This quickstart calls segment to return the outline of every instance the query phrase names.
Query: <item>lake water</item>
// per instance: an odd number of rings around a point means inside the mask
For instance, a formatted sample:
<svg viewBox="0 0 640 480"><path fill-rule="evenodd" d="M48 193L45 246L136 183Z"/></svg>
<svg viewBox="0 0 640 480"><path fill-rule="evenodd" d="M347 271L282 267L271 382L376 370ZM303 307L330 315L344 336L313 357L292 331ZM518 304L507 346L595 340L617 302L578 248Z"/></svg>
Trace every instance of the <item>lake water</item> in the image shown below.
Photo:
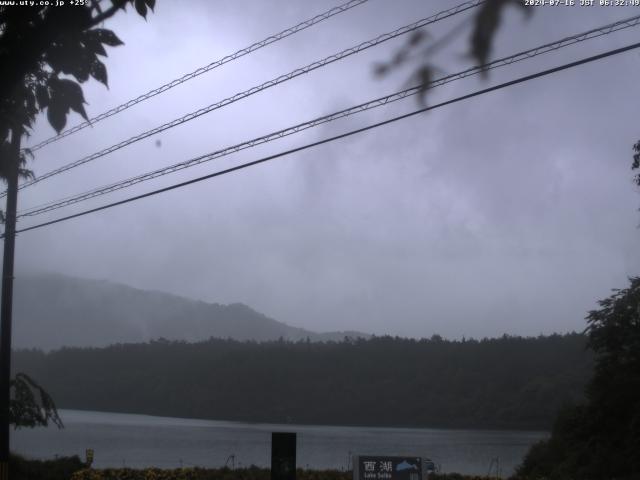
<svg viewBox="0 0 640 480"><path fill-rule="evenodd" d="M253 465L269 467L271 431L297 432L298 467L350 469L350 455L411 455L431 458L445 472L486 475L493 459L498 458L502 476L508 476L521 461L529 446L547 436L547 432L387 428L257 424L69 410L59 410L65 429L48 428L25 429L12 432L12 450L32 458L52 458L56 455L79 455L82 459L86 448L92 448L95 452L94 467L139 467L154 466L166 468L184 466L221 467L233 454L236 468Z"/></svg>

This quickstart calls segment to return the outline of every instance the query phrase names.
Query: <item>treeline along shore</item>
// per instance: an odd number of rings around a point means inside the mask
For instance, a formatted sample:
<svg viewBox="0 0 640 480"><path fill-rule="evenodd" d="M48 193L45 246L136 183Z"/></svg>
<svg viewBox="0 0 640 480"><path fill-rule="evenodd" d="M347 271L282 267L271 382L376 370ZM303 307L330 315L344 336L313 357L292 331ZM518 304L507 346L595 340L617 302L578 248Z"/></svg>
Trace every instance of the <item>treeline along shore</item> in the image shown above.
<svg viewBox="0 0 640 480"><path fill-rule="evenodd" d="M251 422L458 428L471 429L517 429L548 430L560 406L582 399L584 387L592 372L593 357L582 334L572 333L531 338L505 336L493 339L449 341L436 336L421 340L387 337L364 339L346 339L342 342L243 342L219 339L190 343L163 340L134 344L120 344L102 348L64 348L46 353L39 350L19 350L14 353L14 370L29 374L46 388L61 408Z"/></svg>

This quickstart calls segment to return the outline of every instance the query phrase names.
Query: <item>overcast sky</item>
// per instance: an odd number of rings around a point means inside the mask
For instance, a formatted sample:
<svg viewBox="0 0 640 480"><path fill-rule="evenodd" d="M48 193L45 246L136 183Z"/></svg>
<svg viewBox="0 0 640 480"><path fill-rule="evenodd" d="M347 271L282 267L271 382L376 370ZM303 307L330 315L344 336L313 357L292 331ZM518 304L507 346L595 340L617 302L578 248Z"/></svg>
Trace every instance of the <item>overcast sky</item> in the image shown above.
<svg viewBox="0 0 640 480"><path fill-rule="evenodd" d="M16 275L44 271L108 280L218 303L242 302L278 320L317 331L346 330L408 336L480 337L507 334L533 335L584 329L584 314L615 287L626 287L628 276L640 274L638 191L632 183L631 147L640 136L637 113L640 54L634 51L444 108L243 171L17 236ZM381 80L372 74L374 63L389 59L407 39L400 38L273 88L20 192L19 210L199 155L404 88L416 62ZM160 2L147 22L130 11L107 23L126 44L108 51L109 90L93 81L84 85L90 117L335 5L337 1L249 0ZM363 5L202 76L37 152L32 166L37 175L360 42L455 5L453 1L371 0ZM495 58L639 13L639 8L537 8L529 20L516 9L509 11L497 38ZM414 98L340 121L19 224L23 227L284 150L419 108ZM474 77L432 91L426 100L431 103L637 41L637 27L492 72L486 80ZM443 75L467 68L468 29L432 60ZM440 37L470 14L463 14L428 28L432 40ZM53 135L53 129L40 118L29 144ZM73 114L70 125L81 121Z"/></svg>

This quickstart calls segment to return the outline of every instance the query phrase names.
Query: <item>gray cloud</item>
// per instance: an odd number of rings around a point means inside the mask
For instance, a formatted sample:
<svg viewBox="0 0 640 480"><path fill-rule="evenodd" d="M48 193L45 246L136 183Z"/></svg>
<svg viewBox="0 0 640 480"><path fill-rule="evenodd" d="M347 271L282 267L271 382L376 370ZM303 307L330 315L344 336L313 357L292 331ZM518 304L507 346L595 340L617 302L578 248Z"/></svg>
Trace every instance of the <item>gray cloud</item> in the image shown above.
<svg viewBox="0 0 640 480"><path fill-rule="evenodd" d="M355 329L377 333L426 336L436 332L448 337L526 334L583 329L585 312L640 270L637 236L639 196L630 179L631 146L638 137L634 95L640 61L635 52L467 101L377 130L201 184L18 236L17 271L47 270L114 281L222 303L240 301L289 324L317 330ZM151 138L21 193L20 205L33 205L169 164L402 88L410 68L382 80L371 75L373 62L389 59L402 40L343 61L161 134L162 148ZM129 14L110 25L127 44L109 52L110 91L98 85L86 85L92 115L313 14L308 5L288 2L193 2L161 2L147 23ZM360 41L450 6L452 2L373 2L202 77L40 151L33 165L38 174ZM504 55L632 14L628 11L577 8L561 10L538 9L528 22L518 11L509 11L494 54ZM413 99L402 104L375 111L114 194L108 200L122 198L361 126L418 107ZM593 41L491 74L488 80L469 79L432 92L429 103L631 42L635 29ZM465 36L435 59L442 71L451 72L464 68ZM53 133L43 120L35 129L34 142ZM435 39L459 20L452 20L430 30ZM108 201L106 197L70 209L68 213ZM329 1L314 5L314 13L330 7Z"/></svg>

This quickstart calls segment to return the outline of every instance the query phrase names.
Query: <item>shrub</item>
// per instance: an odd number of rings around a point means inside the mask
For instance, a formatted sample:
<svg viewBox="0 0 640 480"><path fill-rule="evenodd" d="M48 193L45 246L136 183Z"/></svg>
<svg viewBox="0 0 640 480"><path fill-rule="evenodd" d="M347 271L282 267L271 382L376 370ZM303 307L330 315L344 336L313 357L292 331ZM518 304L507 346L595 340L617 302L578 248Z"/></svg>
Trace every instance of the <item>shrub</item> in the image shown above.
<svg viewBox="0 0 640 480"><path fill-rule="evenodd" d="M43 461L26 459L18 455L12 454L10 457L9 467L10 477L13 480L67 480L71 478L74 473L80 471L87 466L77 456L67 457L63 457L52 460L47 460Z"/></svg>

